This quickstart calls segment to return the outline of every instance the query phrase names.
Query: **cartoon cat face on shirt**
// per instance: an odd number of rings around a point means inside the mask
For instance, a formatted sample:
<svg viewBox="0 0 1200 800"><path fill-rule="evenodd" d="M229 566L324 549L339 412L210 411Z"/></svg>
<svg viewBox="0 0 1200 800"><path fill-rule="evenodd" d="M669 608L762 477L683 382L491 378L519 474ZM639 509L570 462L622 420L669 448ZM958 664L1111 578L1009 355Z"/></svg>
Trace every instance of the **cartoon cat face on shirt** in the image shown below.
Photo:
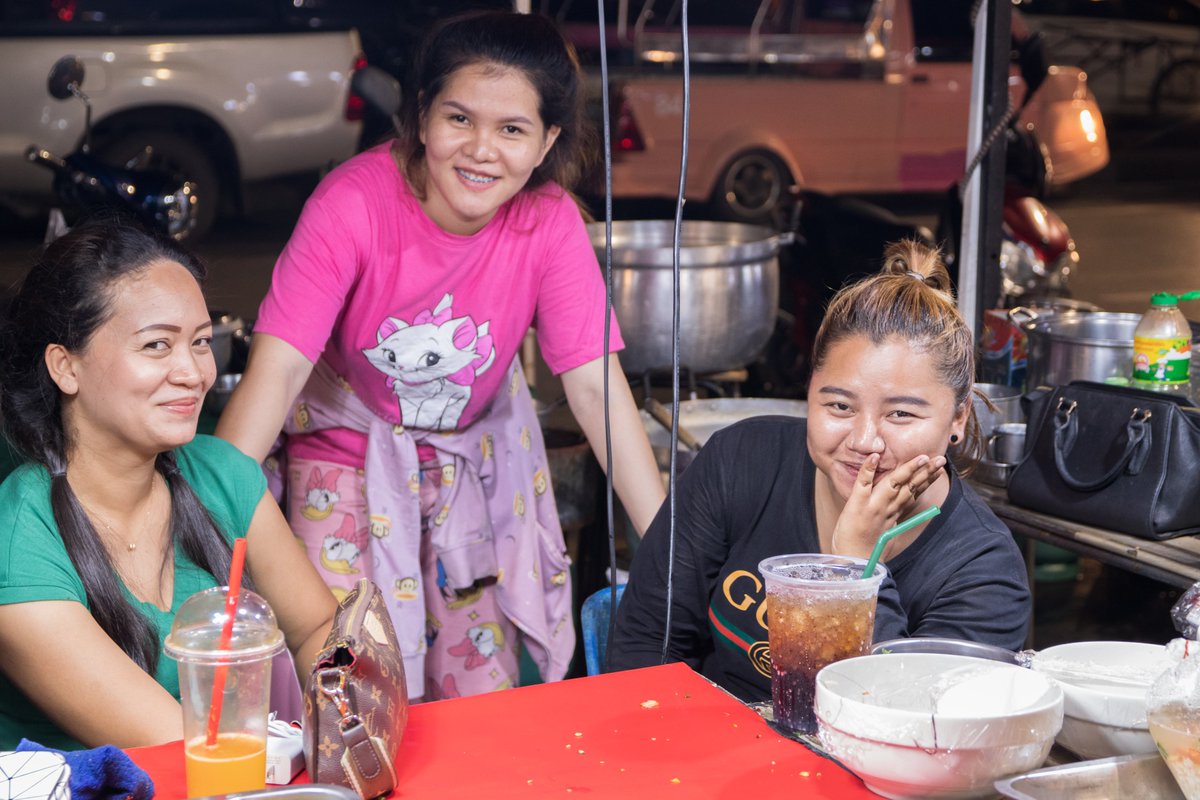
<svg viewBox="0 0 1200 800"><path fill-rule="evenodd" d="M447 294L433 311L423 311L415 317L412 324L389 316L377 330L378 345L362 350L370 364L388 376L389 388L397 380L411 387L437 380L446 380L459 385L471 385L477 374L486 370L495 356L491 336L487 334L488 323L477 326L470 316L453 318L451 308L452 296Z"/></svg>

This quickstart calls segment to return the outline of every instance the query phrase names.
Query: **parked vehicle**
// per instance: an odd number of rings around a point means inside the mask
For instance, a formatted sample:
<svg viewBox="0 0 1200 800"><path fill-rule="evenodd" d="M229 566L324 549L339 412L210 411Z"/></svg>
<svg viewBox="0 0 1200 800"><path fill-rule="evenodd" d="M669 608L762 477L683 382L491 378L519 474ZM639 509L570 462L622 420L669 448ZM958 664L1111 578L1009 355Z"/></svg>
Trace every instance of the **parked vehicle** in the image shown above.
<svg viewBox="0 0 1200 800"><path fill-rule="evenodd" d="M969 0L881 0L853 3L762 0L749 28L690 26L691 86L690 158L686 195L690 201L708 201L717 217L760 222L774 215L791 184L831 193L940 192L962 175L965 166L973 34ZM633 29L635 67L619 70L614 77L613 193L619 197L671 196L676 191L681 147L682 89L677 66L681 59L679 30L652 29L654 0L648 0ZM1035 126L1053 161L1053 181L1063 184L1091 174L1108 162L1107 141L1100 112L1087 89L1086 75L1077 69L1057 66L1020 118Z"/></svg>
<svg viewBox="0 0 1200 800"><path fill-rule="evenodd" d="M84 107L47 98L44 80L53 63L63 55L75 55L86 68L93 117L91 155L107 164L126 164L151 147L153 156L141 166L173 174L194 184L197 198L193 239L209 230L221 207L238 207L245 182L322 170L353 155L359 142L362 107L349 91L352 74L362 63L358 34L350 28L310 30L302 25L291 2L265 1L163 4L153 0L43 0L0 5L0 105L6 112L0 122L0 200L24 211L44 208L53 198L47 173L25 159L30 142L57 154L79 151L84 138Z"/></svg>
<svg viewBox="0 0 1200 800"><path fill-rule="evenodd" d="M63 157L32 144L25 153L30 162L47 168L54 174L53 185L56 194L73 218L76 213L88 213L99 207L115 208L136 216L144 225L180 240L186 239L195 229L197 207L203 202L194 184L170 173L145 167L155 156L152 146L147 146L139 157L122 166L106 163L91 154L90 101L82 90L85 74L82 62L73 56L65 56L54 64L47 81L49 94L57 100L77 99L86 107L83 143L78 150ZM68 221L61 208L51 209L45 240L49 242L68 231Z"/></svg>

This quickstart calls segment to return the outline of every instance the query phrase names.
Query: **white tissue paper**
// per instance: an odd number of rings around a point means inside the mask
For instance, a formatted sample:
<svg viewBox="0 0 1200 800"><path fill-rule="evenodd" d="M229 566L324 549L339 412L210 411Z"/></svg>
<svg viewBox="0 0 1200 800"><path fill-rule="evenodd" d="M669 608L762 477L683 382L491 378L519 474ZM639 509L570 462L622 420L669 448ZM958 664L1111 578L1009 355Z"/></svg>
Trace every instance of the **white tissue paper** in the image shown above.
<svg viewBox="0 0 1200 800"><path fill-rule="evenodd" d="M4 800L70 800L69 786L70 768L61 754L47 751L31 751L27 752L0 752L0 797Z"/></svg>
<svg viewBox="0 0 1200 800"><path fill-rule="evenodd" d="M287 785L304 766L302 739L302 728L298 727L277 719L273 711L269 717L266 756L266 784Z"/></svg>

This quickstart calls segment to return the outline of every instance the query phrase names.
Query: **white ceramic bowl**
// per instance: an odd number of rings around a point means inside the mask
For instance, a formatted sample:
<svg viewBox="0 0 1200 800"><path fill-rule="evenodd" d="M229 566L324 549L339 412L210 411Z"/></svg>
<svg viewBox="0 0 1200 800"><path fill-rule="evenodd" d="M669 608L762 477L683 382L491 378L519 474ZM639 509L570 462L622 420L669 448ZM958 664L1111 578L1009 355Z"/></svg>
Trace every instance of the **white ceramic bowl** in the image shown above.
<svg viewBox="0 0 1200 800"><path fill-rule="evenodd" d="M860 777L873 792L891 798L968 798L994 796L993 781L1042 766L1062 723L1063 696L1059 685L1040 674L1014 665L950 654L897 653L862 656L837 662L821 670L816 679L815 708L820 739L827 751Z"/></svg>
<svg viewBox="0 0 1200 800"><path fill-rule="evenodd" d="M1058 680L1064 691L1064 721L1057 743L1086 759L1158 752L1149 733L1146 718L1146 696L1150 685L1171 663L1164 646L1144 643L1116 641L1095 641L1063 644L1040 651L1032 657L1031 668Z"/></svg>

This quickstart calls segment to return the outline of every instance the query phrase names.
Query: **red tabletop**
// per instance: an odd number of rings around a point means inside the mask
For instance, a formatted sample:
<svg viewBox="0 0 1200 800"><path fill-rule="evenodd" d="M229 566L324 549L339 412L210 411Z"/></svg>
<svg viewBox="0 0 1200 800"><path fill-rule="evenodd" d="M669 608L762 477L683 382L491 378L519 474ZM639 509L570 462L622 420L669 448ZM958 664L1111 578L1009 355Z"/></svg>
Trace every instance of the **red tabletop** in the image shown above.
<svg viewBox="0 0 1200 800"><path fill-rule="evenodd" d="M589 796L609 798L659 797L728 798L797 796L807 800L875 798L856 777L795 741L779 736L752 710L682 664L667 665L412 706L397 765L399 787L392 798L527 798ZM128 754L154 778L159 799L185 797L182 742L155 747L131 749Z"/></svg>

